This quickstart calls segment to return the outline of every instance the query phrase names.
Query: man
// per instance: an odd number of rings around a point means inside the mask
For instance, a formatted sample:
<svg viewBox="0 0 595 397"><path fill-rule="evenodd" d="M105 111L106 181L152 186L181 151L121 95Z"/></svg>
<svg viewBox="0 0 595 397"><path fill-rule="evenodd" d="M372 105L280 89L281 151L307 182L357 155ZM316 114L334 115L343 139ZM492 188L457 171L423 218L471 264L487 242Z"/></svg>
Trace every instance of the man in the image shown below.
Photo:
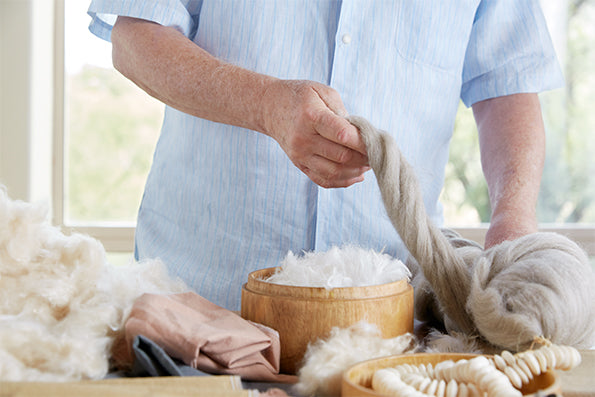
<svg viewBox="0 0 595 397"><path fill-rule="evenodd" d="M168 107L138 217L136 240L136 258L163 258L173 274L181 277L206 298L229 309L239 308L240 287L251 270L278 265L288 251L327 250L331 245L353 244L384 251L404 259L407 254L384 211L374 175L368 172L365 148L355 128L343 118L348 114L364 116L379 128L391 132L408 160L416 170L429 216L440 225L442 221L439 199L458 100L472 107L479 129L482 164L489 188L492 212L486 247L536 231L535 208L544 158L544 134L537 92L560 85L561 75L537 1L489 0L458 3L435 1L287 1L283 0L185 1L94 0L88 10L93 18L90 29L99 36L112 41L114 67ZM118 16L112 30L111 18Z"/></svg>

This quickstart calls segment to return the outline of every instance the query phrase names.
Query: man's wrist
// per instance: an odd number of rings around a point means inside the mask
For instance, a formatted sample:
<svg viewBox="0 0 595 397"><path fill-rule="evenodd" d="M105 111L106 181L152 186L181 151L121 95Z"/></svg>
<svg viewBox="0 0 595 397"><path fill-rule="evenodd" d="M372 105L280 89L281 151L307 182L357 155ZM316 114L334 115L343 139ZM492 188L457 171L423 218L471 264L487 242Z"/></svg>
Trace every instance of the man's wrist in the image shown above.
<svg viewBox="0 0 595 397"><path fill-rule="evenodd" d="M538 226L535 211L520 209L520 208L515 209L503 210L501 212L497 212L492 215L490 225L486 236L485 247L488 248L494 245L500 244L501 242L514 240L523 236L537 232Z"/></svg>

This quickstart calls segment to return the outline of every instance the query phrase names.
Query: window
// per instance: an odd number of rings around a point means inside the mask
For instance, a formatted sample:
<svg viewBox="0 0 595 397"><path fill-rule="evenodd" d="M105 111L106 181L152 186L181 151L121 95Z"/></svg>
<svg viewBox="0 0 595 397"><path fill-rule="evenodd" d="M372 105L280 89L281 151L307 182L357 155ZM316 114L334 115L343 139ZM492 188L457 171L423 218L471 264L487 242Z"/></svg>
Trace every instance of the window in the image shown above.
<svg viewBox="0 0 595 397"><path fill-rule="evenodd" d="M56 97L54 158L58 159L54 170L53 195L55 222L92 235L100 239L109 251L131 251L136 213L162 118L162 106L111 68L110 46L88 32L87 0L56 0L56 69L65 73L57 73L55 91ZM568 235L595 255L595 162L592 157L595 152L595 141L588 136L595 128L595 114L589 110L595 106L595 78L589 70L595 61L595 29L591 22L595 17L595 0L558 0L542 3L566 75L567 87L541 95L548 138L548 150L538 214L544 230L556 230ZM442 199L448 226L459 228L467 237L482 241L490 213L486 187L481 171L475 126L470 110L460 107Z"/></svg>
<svg viewBox="0 0 595 397"><path fill-rule="evenodd" d="M96 236L101 239L108 250L117 251L133 251L132 241L136 215L163 116L163 106L113 69L111 61L111 45L89 33L88 26L90 19L86 13L89 2L77 0L64 0L64 66L63 85L64 89L63 134L58 131L58 146L62 148L63 168L57 170L55 178L62 187L57 193L54 207L58 222Z"/></svg>
<svg viewBox="0 0 595 397"><path fill-rule="evenodd" d="M546 130L546 160L537 211L541 230L552 230L566 234L589 251L591 255L595 255L595 159L595 141L591 136L595 126L595 115L591 110L595 104L595 77L592 73L592 66L595 61L595 26L591 23L595 17L595 0L560 0L541 2L565 77L566 87L540 94ZM458 227L477 240L481 240L490 215L487 187L481 172L477 132L471 110L460 105L446 173L445 188L441 198L445 208L445 217L448 225Z"/></svg>

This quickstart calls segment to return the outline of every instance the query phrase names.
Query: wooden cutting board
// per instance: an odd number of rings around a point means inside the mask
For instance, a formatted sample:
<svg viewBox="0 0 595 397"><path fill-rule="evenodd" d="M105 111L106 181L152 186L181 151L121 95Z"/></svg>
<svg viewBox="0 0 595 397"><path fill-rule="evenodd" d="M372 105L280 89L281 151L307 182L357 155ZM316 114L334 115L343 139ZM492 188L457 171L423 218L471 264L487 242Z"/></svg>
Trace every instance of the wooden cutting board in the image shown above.
<svg viewBox="0 0 595 397"><path fill-rule="evenodd" d="M595 397L595 350L581 350L582 361L579 366L570 371L559 371L558 373L560 377L562 390L564 397Z"/></svg>
<svg viewBox="0 0 595 397"><path fill-rule="evenodd" d="M66 382L62 383L50 382L0 382L0 397L78 397L82 396L95 397L168 397L172 396L189 397L258 397L258 392L250 390L243 390L240 377L236 376L207 376L203 377L166 377L144 378L119 378L96 381Z"/></svg>

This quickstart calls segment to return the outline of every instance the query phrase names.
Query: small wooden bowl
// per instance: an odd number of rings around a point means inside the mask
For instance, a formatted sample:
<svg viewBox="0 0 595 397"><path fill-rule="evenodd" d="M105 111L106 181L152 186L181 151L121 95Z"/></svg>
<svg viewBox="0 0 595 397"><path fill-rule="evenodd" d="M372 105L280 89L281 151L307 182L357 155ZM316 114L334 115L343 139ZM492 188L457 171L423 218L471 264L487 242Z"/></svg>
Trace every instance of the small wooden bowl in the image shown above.
<svg viewBox="0 0 595 397"><path fill-rule="evenodd" d="M277 268L268 268L249 273L247 284L242 285L241 316L245 319L269 326L279 332L281 349L280 365L282 373L295 374L301 363L309 343L328 336L333 327L345 328L363 320L378 326L383 337L392 338L413 331L413 289L406 280L381 285L332 289L290 286L271 283L264 280L275 272Z"/></svg>
<svg viewBox="0 0 595 397"><path fill-rule="evenodd" d="M359 363L351 367L343 373L341 397L380 397L384 396L374 391L371 387L371 383L374 372L379 369L393 367L402 364L410 364L414 365L425 364L430 364L434 365L442 361L450 360L457 361L463 359L468 359L478 356L474 354L440 353L435 354L426 353L399 355L370 360ZM561 396L560 380L553 371L547 371L534 378L529 384L525 385L521 391L524 396L538 397L539 396ZM541 394L536 394L539 390Z"/></svg>

